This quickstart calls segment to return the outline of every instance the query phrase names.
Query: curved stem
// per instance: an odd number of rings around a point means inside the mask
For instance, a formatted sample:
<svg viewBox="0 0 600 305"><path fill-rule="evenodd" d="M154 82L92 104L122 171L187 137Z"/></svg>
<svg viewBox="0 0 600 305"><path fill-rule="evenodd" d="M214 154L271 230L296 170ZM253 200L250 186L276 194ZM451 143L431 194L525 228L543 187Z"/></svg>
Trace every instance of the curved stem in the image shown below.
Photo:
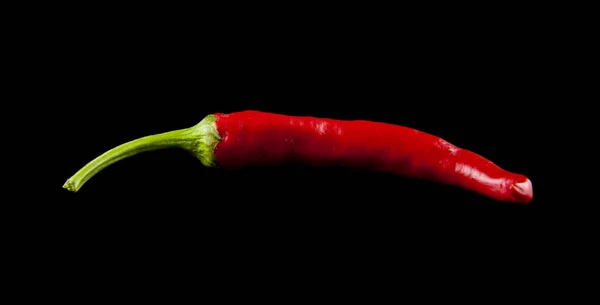
<svg viewBox="0 0 600 305"><path fill-rule="evenodd" d="M118 161L142 152L175 147L190 149L196 139L194 138L192 128L187 128L144 137L125 143L108 151L91 161L66 181L63 187L72 192L77 192L82 186L88 180L100 171L110 165Z"/></svg>

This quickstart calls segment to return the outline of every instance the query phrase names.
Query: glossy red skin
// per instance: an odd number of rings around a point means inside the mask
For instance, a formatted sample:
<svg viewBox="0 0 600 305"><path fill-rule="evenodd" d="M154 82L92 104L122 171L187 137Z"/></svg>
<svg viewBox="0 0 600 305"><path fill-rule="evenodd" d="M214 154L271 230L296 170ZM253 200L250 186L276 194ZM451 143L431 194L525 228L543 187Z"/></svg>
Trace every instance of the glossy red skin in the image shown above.
<svg viewBox="0 0 600 305"><path fill-rule="evenodd" d="M526 176L506 171L479 155L457 147L438 137L410 128L391 124L367 121L346 121L320 118L291 116L253 111L245 111L228 114L216 113L216 125L221 138L214 151L217 165L224 168L237 169L247 166L278 165L293 162L322 166L333 165L364 168L453 185L488 196L496 200L521 203L529 203L533 196L531 182Z"/></svg>

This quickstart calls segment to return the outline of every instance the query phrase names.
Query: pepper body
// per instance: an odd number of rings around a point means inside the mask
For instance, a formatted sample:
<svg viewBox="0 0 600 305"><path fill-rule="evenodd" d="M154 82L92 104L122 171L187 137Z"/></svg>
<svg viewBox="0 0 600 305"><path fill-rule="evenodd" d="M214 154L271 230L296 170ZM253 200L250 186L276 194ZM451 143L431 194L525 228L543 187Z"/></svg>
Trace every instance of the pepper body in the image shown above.
<svg viewBox="0 0 600 305"><path fill-rule="evenodd" d="M371 121L346 121L320 118L291 116L253 111L244 111L229 114L217 113L215 123L220 139L214 150L214 155L217 166L225 168L236 169L248 166L280 165L290 162L298 162L318 166L332 165L364 168L453 185L502 201L529 203L533 195L531 183L524 175L508 172L478 154L455 146L439 137L407 127Z"/></svg>

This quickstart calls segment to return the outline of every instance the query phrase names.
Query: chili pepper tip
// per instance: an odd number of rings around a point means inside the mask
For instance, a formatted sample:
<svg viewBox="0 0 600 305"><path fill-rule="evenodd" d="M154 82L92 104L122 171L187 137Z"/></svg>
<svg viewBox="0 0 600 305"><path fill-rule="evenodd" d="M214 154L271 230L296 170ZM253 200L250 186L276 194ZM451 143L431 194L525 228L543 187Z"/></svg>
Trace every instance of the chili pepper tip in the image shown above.
<svg viewBox="0 0 600 305"><path fill-rule="evenodd" d="M514 183L510 188L513 196L519 203L523 203L527 204L530 203L533 197L533 189L531 181L529 179L525 179L527 180L518 183Z"/></svg>

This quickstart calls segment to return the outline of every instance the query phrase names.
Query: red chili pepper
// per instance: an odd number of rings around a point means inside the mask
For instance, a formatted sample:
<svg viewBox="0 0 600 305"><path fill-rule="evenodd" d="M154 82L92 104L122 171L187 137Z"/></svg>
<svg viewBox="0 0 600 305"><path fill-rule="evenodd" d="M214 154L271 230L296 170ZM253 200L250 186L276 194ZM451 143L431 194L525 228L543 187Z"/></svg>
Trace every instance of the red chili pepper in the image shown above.
<svg viewBox="0 0 600 305"><path fill-rule="evenodd" d="M522 203L529 203L533 196L532 184L526 176L504 170L478 154L457 147L438 137L411 128L378 122L362 121L346 121L320 118L291 116L254 111L244 111L228 114L220 113L208 116L194 127L146 137L126 143L105 153L89 163L65 183L64 187L71 191L77 191L86 181L103 168L125 157L144 151L176 146L189 150L206 166L236 169L247 166L280 165L290 162L299 162L319 166L333 165L364 168L453 185L502 201Z"/></svg>

